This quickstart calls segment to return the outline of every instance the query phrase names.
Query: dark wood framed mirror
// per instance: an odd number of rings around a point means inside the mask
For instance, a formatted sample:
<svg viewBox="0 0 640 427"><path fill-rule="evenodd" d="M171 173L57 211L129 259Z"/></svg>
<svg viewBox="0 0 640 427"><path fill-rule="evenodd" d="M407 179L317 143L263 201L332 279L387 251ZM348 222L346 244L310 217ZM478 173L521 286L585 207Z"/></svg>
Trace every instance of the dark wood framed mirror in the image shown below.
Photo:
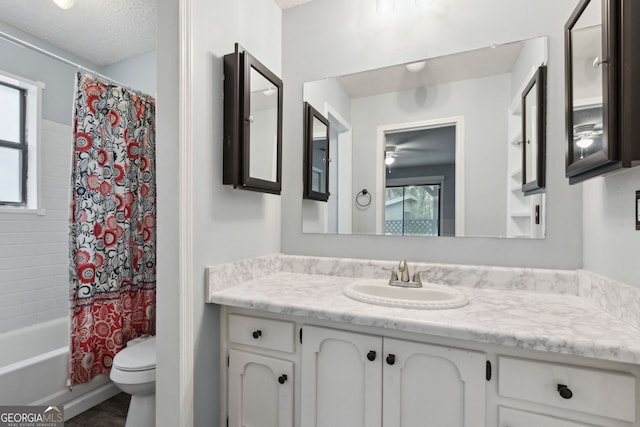
<svg viewBox="0 0 640 427"><path fill-rule="evenodd" d="M522 93L522 114L523 156L522 169L523 182L522 191L527 195L543 192L545 188L546 156L546 66L540 66Z"/></svg>
<svg viewBox="0 0 640 427"><path fill-rule="evenodd" d="M224 119L223 184L242 189L277 194L281 193L282 147L282 115L283 85L282 80L237 43L234 52L224 56Z"/></svg>
<svg viewBox="0 0 640 427"><path fill-rule="evenodd" d="M329 120L308 103L304 102L304 133L305 137L304 148L304 191L303 198L308 199L326 202L329 197L329 168L330 158L329 147L330 127Z"/></svg>
<svg viewBox="0 0 640 427"><path fill-rule="evenodd" d="M616 0L581 0L565 26L566 114L567 149L566 154L566 174L571 185L589 178L610 173L620 169L638 165L640 158L640 145L636 136L640 130L640 123L637 119L640 108L640 92L637 80L640 69L640 56L637 52L637 47L640 42L640 8L637 2Z"/></svg>

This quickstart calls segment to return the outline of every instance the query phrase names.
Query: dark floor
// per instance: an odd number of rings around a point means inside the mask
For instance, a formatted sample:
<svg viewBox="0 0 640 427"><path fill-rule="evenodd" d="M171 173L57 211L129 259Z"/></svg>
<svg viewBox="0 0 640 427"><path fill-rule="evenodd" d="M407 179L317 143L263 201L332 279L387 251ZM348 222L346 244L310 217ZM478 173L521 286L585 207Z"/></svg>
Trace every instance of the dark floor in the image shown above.
<svg viewBox="0 0 640 427"><path fill-rule="evenodd" d="M113 397L82 413L64 422L64 427L124 427L130 399L130 395L123 393L119 393Z"/></svg>

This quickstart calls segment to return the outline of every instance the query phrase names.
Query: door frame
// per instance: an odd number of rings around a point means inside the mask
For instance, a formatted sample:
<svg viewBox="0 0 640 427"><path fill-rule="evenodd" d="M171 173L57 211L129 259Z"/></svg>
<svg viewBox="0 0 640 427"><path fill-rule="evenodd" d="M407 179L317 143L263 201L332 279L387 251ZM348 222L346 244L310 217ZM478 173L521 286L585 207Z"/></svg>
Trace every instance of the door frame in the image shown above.
<svg viewBox="0 0 640 427"><path fill-rule="evenodd" d="M455 126L455 178L456 182L455 187L455 237L464 236L465 212L464 150L464 115L451 117L412 122L383 125L378 126L377 131L376 162L375 206L376 218L376 234L384 236L385 224L385 186L386 176L384 159L385 159L386 132L404 130L409 131L448 126Z"/></svg>

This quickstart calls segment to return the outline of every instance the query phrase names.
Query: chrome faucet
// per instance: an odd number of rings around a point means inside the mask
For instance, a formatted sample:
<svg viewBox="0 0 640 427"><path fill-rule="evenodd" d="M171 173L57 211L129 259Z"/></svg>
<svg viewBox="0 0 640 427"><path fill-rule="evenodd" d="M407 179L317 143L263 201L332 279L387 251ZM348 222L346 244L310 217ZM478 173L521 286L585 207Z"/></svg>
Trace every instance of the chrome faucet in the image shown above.
<svg viewBox="0 0 640 427"><path fill-rule="evenodd" d="M420 279L420 272L414 272L413 278L410 282L409 268L406 260L402 260L399 264L399 271L397 274L394 269L386 269L391 271L391 277L388 283L391 286L405 287L416 288L422 287L422 283ZM400 274L398 279L398 273Z"/></svg>
<svg viewBox="0 0 640 427"><path fill-rule="evenodd" d="M403 282L409 282L409 269L406 261L404 260L403 260L399 262L400 280Z"/></svg>

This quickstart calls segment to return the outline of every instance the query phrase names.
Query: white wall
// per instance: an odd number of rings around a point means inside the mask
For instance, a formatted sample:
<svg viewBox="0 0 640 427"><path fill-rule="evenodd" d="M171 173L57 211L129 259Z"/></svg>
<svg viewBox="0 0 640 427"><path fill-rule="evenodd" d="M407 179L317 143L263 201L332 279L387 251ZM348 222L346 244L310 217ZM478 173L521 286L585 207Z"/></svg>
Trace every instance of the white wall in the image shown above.
<svg viewBox="0 0 640 427"><path fill-rule="evenodd" d="M582 186L584 197L583 219L584 223L583 229L584 241L583 249L584 257L584 268L611 278L640 287L640 273L638 267L638 263L640 259L640 231L635 231L635 217L636 211L635 192L640 190L640 166L611 176L595 178L578 185Z"/></svg>
<svg viewBox="0 0 640 427"><path fill-rule="evenodd" d="M157 71L156 67L157 59L157 55L156 51L152 51L103 67L100 72L118 82L128 86L156 98L157 88Z"/></svg>
<svg viewBox="0 0 640 427"><path fill-rule="evenodd" d="M41 204L44 214L0 212L0 333L10 330L69 315L68 296L69 292L68 277L68 225L69 213L71 149L72 130L70 126L44 120L41 129L40 151L41 165Z"/></svg>
<svg viewBox="0 0 640 427"><path fill-rule="evenodd" d="M194 231L192 252L193 290L193 319L195 330L194 425L217 425L219 417L219 323L217 307L205 303L205 267L221 263L280 251L281 200L279 196L240 190L222 185L223 97L223 56L234 51L234 43L238 42L276 75L282 76L281 55L281 10L273 0L192 0L190 26L193 34L192 49L192 115L191 127L194 141L193 152L189 154L193 160L192 177L194 185L191 223ZM285 81L284 94L289 89Z"/></svg>
<svg viewBox="0 0 640 427"><path fill-rule="evenodd" d="M326 114L325 107L326 102L344 119L350 121L351 99L336 79L330 78L307 83L304 86L304 101L308 102L317 110L323 114Z"/></svg>
<svg viewBox="0 0 640 427"><path fill-rule="evenodd" d="M534 71L545 62L547 55L547 45L548 41L544 38L537 38L530 40L526 40L513 67L511 75L511 92L512 100L516 97L519 99L525 86L526 86L533 75Z"/></svg>
<svg viewBox="0 0 640 427"><path fill-rule="evenodd" d="M479 264L533 266L553 268L577 268L582 262L581 190L569 186L564 175L564 50L563 27L577 1L542 0L534 2L526 0L489 0L478 2L459 0L439 1L433 9L416 9L413 2L397 1L394 15L382 17L375 13L375 2L366 0L321 0L286 10L283 19L283 66L285 83L284 118L283 222L282 245L284 253L416 260ZM380 236L305 235L300 232L302 183L300 163L302 158L302 86L304 82L405 62L540 36L549 35L547 201L547 239L534 241L514 239L409 238ZM488 158L486 167L492 167L492 161Z"/></svg>
<svg viewBox="0 0 640 427"><path fill-rule="evenodd" d="M410 90L354 99L352 100L351 121L353 128L353 156L358 161L353 162L353 188L367 188L374 193L376 186L377 164L382 161L377 150L377 132L379 126L449 118L460 116L464 117L464 182L457 189L464 189L464 236L503 236L506 222L507 128L506 108L510 102L510 74L502 74L496 76L455 82ZM354 210L354 232L376 233L376 209ZM385 195L373 193L374 200L380 200ZM487 167L487 161L491 161L491 166Z"/></svg>

